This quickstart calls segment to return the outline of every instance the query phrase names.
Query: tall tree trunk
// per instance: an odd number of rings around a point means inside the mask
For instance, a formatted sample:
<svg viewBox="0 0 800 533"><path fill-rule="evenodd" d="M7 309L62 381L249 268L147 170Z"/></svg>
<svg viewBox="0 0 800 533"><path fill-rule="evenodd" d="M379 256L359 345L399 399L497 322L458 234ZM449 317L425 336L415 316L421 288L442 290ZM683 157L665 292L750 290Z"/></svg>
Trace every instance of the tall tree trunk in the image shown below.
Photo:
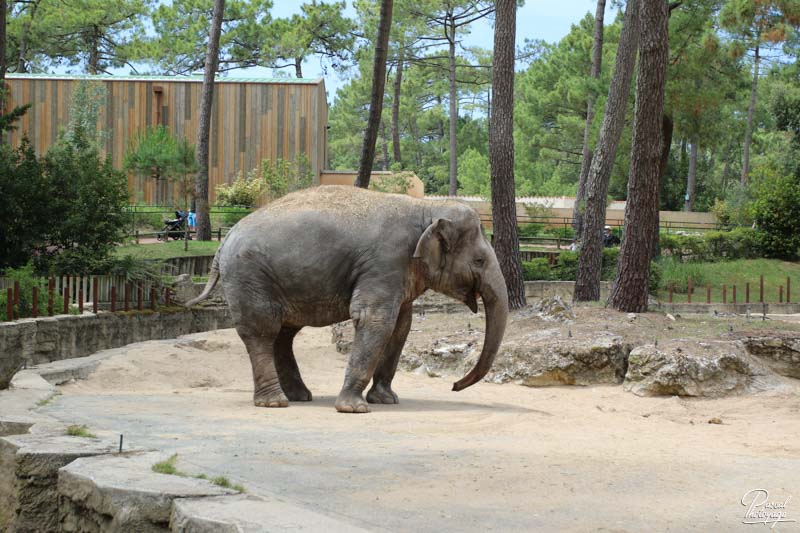
<svg viewBox="0 0 800 533"><path fill-rule="evenodd" d="M29 19L25 21L22 28L18 53L17 64L17 73L23 73L28 71L27 56L28 40L28 36L40 2L37 0L32 3L30 8L31 10Z"/></svg>
<svg viewBox="0 0 800 533"><path fill-rule="evenodd" d="M399 125L400 103L402 79L404 64L404 48L401 46L398 51L397 66L393 84L392 116L391 121L391 131L393 151L393 161L398 164L402 165Z"/></svg>
<svg viewBox="0 0 800 533"><path fill-rule="evenodd" d="M302 58L296 58L295 61L295 68L296 78L303 78L302 65Z"/></svg>
<svg viewBox="0 0 800 533"><path fill-rule="evenodd" d="M456 69L455 46L455 35L456 29L455 22L451 17L449 38L449 49L448 53L449 59L449 161L449 196L456 196L457 192L457 142L456 138L458 113L457 102Z"/></svg>
<svg viewBox="0 0 800 533"><path fill-rule="evenodd" d="M752 139L753 119L756 104L760 59L760 50L759 45L757 42L754 53L754 68L748 112L745 133L743 152L743 160L741 176L741 181L742 185L747 185L749 177L750 148Z"/></svg>
<svg viewBox="0 0 800 533"><path fill-rule="evenodd" d="M369 115L363 143L358 176L354 185L368 189L374 160L376 142L381 120L386 74L386 63L393 6L393 0L382 0L381 4L379 28L374 60L371 98Z"/></svg>
<svg viewBox="0 0 800 533"><path fill-rule="evenodd" d="M574 301L599 301L603 242L602 237L607 204L607 191L619 141L623 130L639 38L639 0L628 0L618 47L614 72L606 104L603 120L592 159L587 180L585 207L578 270L574 293Z"/></svg>
<svg viewBox="0 0 800 533"><path fill-rule="evenodd" d="M201 97L197 147L198 172L195 181L196 215L197 236L198 240L211 240L211 230L209 200L209 147L211 116L215 76L217 70L219 58L219 45L225 0L214 0L214 8L212 16L204 68L204 76Z"/></svg>
<svg viewBox="0 0 800 533"><path fill-rule="evenodd" d="M382 155L381 169L384 171L389 171L389 157L388 139L386 133L386 125L384 121L381 121L381 133Z"/></svg>
<svg viewBox="0 0 800 533"><path fill-rule="evenodd" d="M653 221L658 210L658 198L659 166L662 150L662 124L668 50L668 33L667 29L668 5L664 0L642 0L641 11L640 57L638 71L634 124L625 218L625 230L620 252L617 277L609 301L611 306L622 312L642 312L646 310L649 296L648 285L651 258Z"/></svg>
<svg viewBox="0 0 800 533"><path fill-rule="evenodd" d="M99 64L100 60L99 45L99 29L93 26L89 46L90 46L88 64L89 73L94 75L99 73Z"/></svg>
<svg viewBox="0 0 800 533"><path fill-rule="evenodd" d="M589 146L594 113L595 95L590 92L587 102L587 112L584 132L581 169L573 212L573 223L576 233L580 236L585 205L585 188L592 157L592 153ZM605 0L598 0L595 18L592 52L591 78L599 79L601 71L602 52L604 29L604 22Z"/></svg>
<svg viewBox="0 0 800 533"><path fill-rule="evenodd" d="M496 5L492 83L493 87L492 106L493 111L490 123L489 150L491 173L491 187L494 247L507 286L509 305L512 310L526 306L525 291L520 258L515 198L513 112L514 108L514 72L516 13L516 0L497 0Z"/></svg>
<svg viewBox="0 0 800 533"><path fill-rule="evenodd" d="M691 212L694 208L696 188L696 173L698 153L697 138L696 134L690 145L690 154L686 193L684 207L684 211Z"/></svg>
<svg viewBox="0 0 800 533"><path fill-rule="evenodd" d="M659 196L659 203L653 227L653 235L652 239L653 245L651 259L655 259L660 253L660 198L661 188L668 164L671 147L674 125L672 118L666 112L662 118L662 147L659 165L659 182L657 188Z"/></svg>
<svg viewBox="0 0 800 533"><path fill-rule="evenodd" d="M5 104L5 91L6 93L5 81L7 69L6 52L6 26L7 0L0 0L0 114L4 114Z"/></svg>

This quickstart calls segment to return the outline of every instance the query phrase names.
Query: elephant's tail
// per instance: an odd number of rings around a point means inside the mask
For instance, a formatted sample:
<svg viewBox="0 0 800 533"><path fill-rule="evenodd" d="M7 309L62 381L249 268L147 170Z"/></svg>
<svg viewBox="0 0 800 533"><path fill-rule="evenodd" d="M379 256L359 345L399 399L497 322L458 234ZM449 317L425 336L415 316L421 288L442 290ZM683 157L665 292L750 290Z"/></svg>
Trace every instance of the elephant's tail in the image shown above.
<svg viewBox="0 0 800 533"><path fill-rule="evenodd" d="M204 300L207 299L216 286L219 280L219 259L220 253L224 244L224 239L215 255L211 266L207 283L200 295L184 304L185 307L189 307L195 305Z"/></svg>

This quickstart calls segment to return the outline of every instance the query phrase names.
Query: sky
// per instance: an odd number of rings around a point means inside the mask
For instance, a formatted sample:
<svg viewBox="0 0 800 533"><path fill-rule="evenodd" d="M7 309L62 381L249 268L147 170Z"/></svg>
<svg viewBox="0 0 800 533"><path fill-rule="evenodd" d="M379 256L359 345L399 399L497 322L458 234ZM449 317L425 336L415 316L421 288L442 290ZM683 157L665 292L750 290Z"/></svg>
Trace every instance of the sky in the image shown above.
<svg viewBox="0 0 800 533"><path fill-rule="evenodd" d="M526 0L525 5L517 11L517 43L522 44L525 39L539 39L549 42L557 42L569 32L571 25L575 24L589 12L593 14L596 8L596 0L561 0L557 2L550 0ZM303 64L303 75L311 78L324 77L330 103L332 103L336 90L347 82L347 77L341 77L330 70L324 75L318 59L315 58ZM472 24L471 33L463 39L464 46L478 46L489 49L493 47L493 29L491 21L484 19ZM287 17L300 12L301 2L294 0L273 0L272 17L277 18ZM250 75L257 76L269 76L273 73L270 69L254 68L233 72L232 76ZM617 8L610 6L611 2L607 2L605 18L607 25L616 16ZM350 0L344 14L355 18L355 11Z"/></svg>

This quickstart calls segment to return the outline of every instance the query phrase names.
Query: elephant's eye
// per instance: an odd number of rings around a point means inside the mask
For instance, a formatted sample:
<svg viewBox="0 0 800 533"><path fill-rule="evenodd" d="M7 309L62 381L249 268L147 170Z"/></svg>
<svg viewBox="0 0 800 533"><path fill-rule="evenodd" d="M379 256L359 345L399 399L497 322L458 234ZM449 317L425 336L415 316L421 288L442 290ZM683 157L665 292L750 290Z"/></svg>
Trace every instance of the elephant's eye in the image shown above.
<svg viewBox="0 0 800 533"><path fill-rule="evenodd" d="M474 259L473 263L474 261L475 266L479 267L483 267L485 263L485 258L481 257L478 258Z"/></svg>

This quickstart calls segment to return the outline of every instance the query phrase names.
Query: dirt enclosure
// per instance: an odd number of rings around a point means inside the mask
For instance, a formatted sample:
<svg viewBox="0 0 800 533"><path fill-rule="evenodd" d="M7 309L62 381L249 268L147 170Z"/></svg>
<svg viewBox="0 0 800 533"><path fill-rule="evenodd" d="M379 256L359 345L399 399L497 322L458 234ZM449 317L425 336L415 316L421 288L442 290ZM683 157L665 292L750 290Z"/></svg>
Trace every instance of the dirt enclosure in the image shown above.
<svg viewBox="0 0 800 533"><path fill-rule="evenodd" d="M294 403L286 410L253 407L250 367L244 347L232 329L134 345L104 362L89 379L60 387L62 395L40 410L68 422L85 424L100 436L125 435L125 444L177 452L179 469L194 474L225 475L254 494L261 494L315 510L367 530L402 531L766 531L764 523L746 524L744 496L754 489L767 490L770 501L785 502L786 519L800 521L800 390L792 379L771 390L709 399L636 396L619 385L535 387L484 382L458 393L450 391L452 375L414 364L413 354L432 345L451 345L482 330L483 319L467 313L429 313L415 316L404 363L393 384L401 404L373 406L371 415L343 415L332 406L342 382L346 358L331 342L331 328L304 329L294 347L303 377L315 397L312 403ZM657 314L630 316L587 306L570 322L546 320L531 311L516 316L507 333L512 341L528 335L556 340L607 333L619 335L635 344L685 336L725 337L750 331L797 330L798 323L703 317L671 319ZM789 521L776 524L774 531L800 530L800 522Z"/></svg>

